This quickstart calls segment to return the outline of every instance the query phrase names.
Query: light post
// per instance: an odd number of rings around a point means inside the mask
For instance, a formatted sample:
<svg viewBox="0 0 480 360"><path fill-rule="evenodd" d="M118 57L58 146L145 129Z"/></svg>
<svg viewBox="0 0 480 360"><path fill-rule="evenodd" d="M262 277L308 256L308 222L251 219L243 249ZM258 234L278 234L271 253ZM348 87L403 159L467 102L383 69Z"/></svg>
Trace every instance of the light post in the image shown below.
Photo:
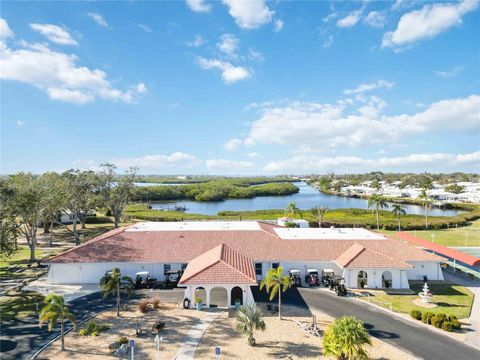
<svg viewBox="0 0 480 360"><path fill-rule="evenodd" d="M435 234L431 234L432 242L436 242L434 241L435 237Z"/></svg>
<svg viewBox="0 0 480 360"><path fill-rule="evenodd" d="M160 343L164 341L163 336L159 336L158 333L155 337L154 341L155 341L157 352L157 360L160 360Z"/></svg>

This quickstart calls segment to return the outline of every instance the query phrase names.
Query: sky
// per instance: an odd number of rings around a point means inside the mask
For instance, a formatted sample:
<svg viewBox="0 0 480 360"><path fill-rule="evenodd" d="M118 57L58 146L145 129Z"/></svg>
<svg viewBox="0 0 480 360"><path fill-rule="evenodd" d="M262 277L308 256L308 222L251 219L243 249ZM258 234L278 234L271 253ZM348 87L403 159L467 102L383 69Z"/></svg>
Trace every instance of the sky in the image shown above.
<svg viewBox="0 0 480 360"><path fill-rule="evenodd" d="M217 1L188 0L171 2L24 2L2 1L0 26L1 132L1 173L59 171L72 168L96 169L104 162L115 163L121 172L133 166L142 174L203 174L254 175L387 172L480 172L480 2L475 0L451 1L373 1L339 2L317 1L304 2L223 0Z"/></svg>

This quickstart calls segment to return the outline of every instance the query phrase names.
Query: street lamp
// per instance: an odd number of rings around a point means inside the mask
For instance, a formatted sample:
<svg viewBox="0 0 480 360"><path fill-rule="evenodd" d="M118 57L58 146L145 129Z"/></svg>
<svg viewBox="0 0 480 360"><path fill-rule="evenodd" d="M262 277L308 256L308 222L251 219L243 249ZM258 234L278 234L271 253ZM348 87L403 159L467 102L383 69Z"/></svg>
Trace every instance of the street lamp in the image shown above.
<svg viewBox="0 0 480 360"><path fill-rule="evenodd" d="M431 234L432 242L436 242L434 241L435 237L435 234Z"/></svg>
<svg viewBox="0 0 480 360"><path fill-rule="evenodd" d="M155 337L154 341L155 341L157 352L157 360L160 360L160 345L164 340L163 336L159 336L158 333Z"/></svg>

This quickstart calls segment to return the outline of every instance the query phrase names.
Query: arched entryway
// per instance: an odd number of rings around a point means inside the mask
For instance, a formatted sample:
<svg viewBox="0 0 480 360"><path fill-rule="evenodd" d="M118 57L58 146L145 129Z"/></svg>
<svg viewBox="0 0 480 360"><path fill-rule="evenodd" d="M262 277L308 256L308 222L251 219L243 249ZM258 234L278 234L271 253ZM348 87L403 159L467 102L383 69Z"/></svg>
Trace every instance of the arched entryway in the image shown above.
<svg viewBox="0 0 480 360"><path fill-rule="evenodd" d="M215 287L210 290L210 306L213 307L228 307L228 293L226 289L222 287Z"/></svg>
<svg viewBox="0 0 480 360"><path fill-rule="evenodd" d="M391 288L392 286L392 273L389 271L384 271L382 274L382 287L385 288Z"/></svg>
<svg viewBox="0 0 480 360"><path fill-rule="evenodd" d="M231 304L233 307L238 299L240 301L240 305L243 305L243 291L240 287L236 286L231 291Z"/></svg>
<svg viewBox="0 0 480 360"><path fill-rule="evenodd" d="M364 288L368 287L368 279L367 272L363 271L359 271L358 273L357 282L357 287L360 288Z"/></svg>
<svg viewBox="0 0 480 360"><path fill-rule="evenodd" d="M194 299L193 304L196 304L198 298L202 300L202 303L205 307L207 304L207 299L206 292L205 288L201 287L197 287L194 292Z"/></svg>

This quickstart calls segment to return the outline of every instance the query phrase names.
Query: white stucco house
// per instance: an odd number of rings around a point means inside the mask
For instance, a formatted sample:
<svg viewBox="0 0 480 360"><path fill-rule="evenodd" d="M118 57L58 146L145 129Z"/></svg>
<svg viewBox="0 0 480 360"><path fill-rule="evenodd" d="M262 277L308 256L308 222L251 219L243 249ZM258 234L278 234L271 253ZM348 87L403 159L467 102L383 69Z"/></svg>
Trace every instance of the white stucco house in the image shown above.
<svg viewBox="0 0 480 360"><path fill-rule="evenodd" d="M113 230L49 259L48 281L53 284L97 283L106 271L118 267L124 274L134 277L137 271L148 271L156 279L163 279L166 271L173 270L184 271L179 285L185 287L185 297L193 300L198 287L206 291L206 305L209 306L210 292L219 287L227 291L227 303L230 307L237 299L244 303L252 300L251 286L256 286L270 268L283 267L285 272L291 269L299 269L303 280L307 269L333 269L336 274L344 277L348 288L409 288L408 280L418 280L426 276L431 280L444 280L440 265L445 259L420 249L408 242L389 238L375 232L359 228L288 228L257 221L203 221L197 222L145 222Z"/></svg>

